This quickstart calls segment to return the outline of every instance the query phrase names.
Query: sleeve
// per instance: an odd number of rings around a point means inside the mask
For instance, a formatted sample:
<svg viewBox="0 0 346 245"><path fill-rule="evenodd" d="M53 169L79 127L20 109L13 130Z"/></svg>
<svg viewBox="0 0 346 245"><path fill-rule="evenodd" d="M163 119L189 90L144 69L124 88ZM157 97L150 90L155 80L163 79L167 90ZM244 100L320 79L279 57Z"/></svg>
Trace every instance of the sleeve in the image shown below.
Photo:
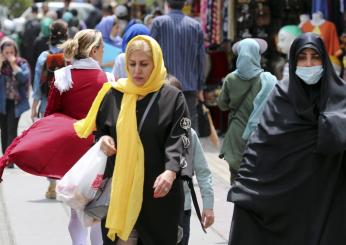
<svg viewBox="0 0 346 245"><path fill-rule="evenodd" d="M205 76L205 72L206 54L204 44L204 34L200 26L198 24L198 55L197 59L198 63L198 90L202 90L204 87Z"/></svg>
<svg viewBox="0 0 346 245"><path fill-rule="evenodd" d="M27 62L23 62L20 66L20 68L16 74L15 75L16 81L17 81L19 85L26 85L30 78L30 70L29 66Z"/></svg>
<svg viewBox="0 0 346 245"><path fill-rule="evenodd" d="M165 166L166 170L171 170L176 172L180 172L180 176L185 176L192 177L192 168L191 164L188 164L187 157L189 153L190 149L191 135L190 131L191 127L191 121L188 115L188 109L184 98L182 92L179 92L176 101L173 113L172 126L169 136L167 138L165 145Z"/></svg>
<svg viewBox="0 0 346 245"><path fill-rule="evenodd" d="M110 96L110 92L108 92L105 96L99 108L99 110L96 117L96 131L94 131L95 141L96 143L102 136L107 135L111 135L110 131L112 127L115 128L114 122L112 121L112 117L109 112L110 111L110 107L114 107L111 105Z"/></svg>
<svg viewBox="0 0 346 245"><path fill-rule="evenodd" d="M152 38L153 37L159 44L160 38L159 27L159 23L158 21L154 19L152 23L152 26L150 30Z"/></svg>
<svg viewBox="0 0 346 245"><path fill-rule="evenodd" d="M42 93L40 87L40 82L43 66L46 60L47 56L47 52L45 51L41 53L36 64L35 69L34 79L33 86L33 98L36 102L37 101L41 100Z"/></svg>
<svg viewBox="0 0 346 245"><path fill-rule="evenodd" d="M48 116L54 113L59 112L61 111L62 105L62 96L58 89L53 84L51 85L48 97L46 110L44 116Z"/></svg>
<svg viewBox="0 0 346 245"><path fill-rule="evenodd" d="M193 139L192 142L193 146L192 146L194 149L193 166L202 198L203 204L203 208L206 209L213 209L214 203L214 192L212 186L212 175L207 163L207 162L202 146L196 133L193 129L191 130Z"/></svg>
<svg viewBox="0 0 346 245"><path fill-rule="evenodd" d="M217 99L217 103L219 108L223 111L226 111L232 108L229 107L231 101L229 93L230 80L229 82L228 78L227 76L224 80L222 88L220 94Z"/></svg>

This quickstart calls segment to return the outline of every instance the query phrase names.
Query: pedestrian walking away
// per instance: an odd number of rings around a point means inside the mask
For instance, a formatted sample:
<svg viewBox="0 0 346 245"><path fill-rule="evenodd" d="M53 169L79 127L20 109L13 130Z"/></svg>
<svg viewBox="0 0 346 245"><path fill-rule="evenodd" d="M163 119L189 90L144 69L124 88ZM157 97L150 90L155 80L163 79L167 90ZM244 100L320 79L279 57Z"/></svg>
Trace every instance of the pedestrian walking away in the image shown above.
<svg viewBox="0 0 346 245"><path fill-rule="evenodd" d="M31 109L31 118L33 122L44 115L46 108L49 89L54 79L54 71L65 66L66 64L62 51L57 46L67 40L67 25L64 21L60 20L56 20L51 24L50 29L49 46L49 50L44 51L40 54L36 63L35 71L34 75L33 92L33 101ZM55 199L56 197L55 189L56 185L56 181L53 179L49 179L49 185L45 195L46 199Z"/></svg>
<svg viewBox="0 0 346 245"><path fill-rule="evenodd" d="M228 124L228 128L220 152L220 158L226 160L229 166L231 177L231 184L233 183L243 155L247 140L249 136L257 125L265 104L277 80L275 76L268 72L264 72L260 65L261 55L266 51L267 43L262 39L257 39L247 38L234 44L232 48L233 53L237 55L236 70L226 76L222 88L220 95L217 100L219 108L224 111L230 110Z"/></svg>
<svg viewBox="0 0 346 245"><path fill-rule="evenodd" d="M161 16L155 17L152 23L151 32L152 37L157 40L161 47L162 48L165 65L169 73L177 78L182 84L182 90L186 99L192 123L192 127L197 131L197 105L198 99L204 102L203 89L203 85L205 77L205 63L206 57L204 45L204 35L200 23L190 17L183 14L182 9L185 4L185 0L169 0L165 3L169 9L169 14Z"/></svg>
<svg viewBox="0 0 346 245"><path fill-rule="evenodd" d="M319 36L313 33L304 33L295 39L290 49L289 64L289 79L278 83L267 103L258 126L250 137L234 184L229 191L228 200L234 203L234 213L230 232L229 245L261 245L274 244L289 245L294 244L317 245L341 245L346 243L346 235L345 230L346 214L344 210L346 203L346 164L345 160L346 138L344 127L346 120L346 83L337 76L329 59L322 40Z"/></svg>

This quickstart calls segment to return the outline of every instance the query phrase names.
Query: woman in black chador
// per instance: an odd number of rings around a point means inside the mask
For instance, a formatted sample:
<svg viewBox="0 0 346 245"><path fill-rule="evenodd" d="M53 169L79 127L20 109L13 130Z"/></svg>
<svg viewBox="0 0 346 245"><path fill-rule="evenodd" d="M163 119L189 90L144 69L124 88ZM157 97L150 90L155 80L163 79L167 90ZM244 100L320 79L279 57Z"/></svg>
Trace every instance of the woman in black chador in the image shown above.
<svg viewBox="0 0 346 245"><path fill-rule="evenodd" d="M337 76L329 60L321 38L312 33L305 33L298 37L291 46L290 54L289 75L290 79L276 85L272 95L267 104L259 125L257 129L250 138L249 142L234 185L229 192L228 201L233 202L235 206L231 228L229 245L346 245L346 160L345 156L346 142L346 83Z"/></svg>

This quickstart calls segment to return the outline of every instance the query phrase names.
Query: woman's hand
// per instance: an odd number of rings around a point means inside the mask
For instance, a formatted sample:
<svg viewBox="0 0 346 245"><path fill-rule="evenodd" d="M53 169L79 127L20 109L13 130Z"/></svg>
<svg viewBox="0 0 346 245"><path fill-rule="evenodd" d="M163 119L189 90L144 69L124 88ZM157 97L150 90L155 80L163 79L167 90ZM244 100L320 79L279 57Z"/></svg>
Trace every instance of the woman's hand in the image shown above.
<svg viewBox="0 0 346 245"><path fill-rule="evenodd" d="M176 172L169 170L165 170L164 172L157 177L153 186L154 190L154 198L160 198L166 196L170 190L174 181L176 177Z"/></svg>
<svg viewBox="0 0 346 245"><path fill-rule="evenodd" d="M3 63L6 59L5 58L1 53L0 56L0 68L1 68Z"/></svg>
<svg viewBox="0 0 346 245"><path fill-rule="evenodd" d="M113 155L116 154L116 151L114 139L110 136L106 135L100 138L101 145L100 146L101 152L102 150L107 157L108 155L108 157Z"/></svg>
<svg viewBox="0 0 346 245"><path fill-rule="evenodd" d="M204 228L206 229L211 226L214 222L214 214L213 209L203 209L202 216L202 220Z"/></svg>

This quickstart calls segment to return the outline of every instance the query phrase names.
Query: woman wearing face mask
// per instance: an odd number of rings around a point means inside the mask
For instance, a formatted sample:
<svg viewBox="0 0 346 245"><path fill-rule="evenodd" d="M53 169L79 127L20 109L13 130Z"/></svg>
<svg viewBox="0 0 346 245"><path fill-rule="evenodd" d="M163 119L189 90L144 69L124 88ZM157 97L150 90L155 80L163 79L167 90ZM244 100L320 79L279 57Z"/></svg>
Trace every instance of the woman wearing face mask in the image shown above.
<svg viewBox="0 0 346 245"><path fill-rule="evenodd" d="M256 244L260 245L275 244L285 245L298 244L313 245L346 244L345 226L346 218L346 160L345 156L346 142L346 134L345 130L346 120L346 84L336 74L326 52L322 39L314 33L305 33L296 38L290 49L289 66L289 79L277 84L267 104L257 130L250 138L235 182L228 194L228 200L235 204L229 244L236 245L249 245Z"/></svg>
<svg viewBox="0 0 346 245"><path fill-rule="evenodd" d="M182 181L181 176L187 174L191 176L192 169L185 159L188 152L191 122L188 116L187 107L182 92L172 86L165 84L166 72L160 46L154 39L148 36L140 35L130 41L126 50L126 66L128 78L119 79L115 84L108 83L104 85L94 102L87 118L75 124L75 128L80 137L87 137L92 131L96 124L96 135L101 139L101 150L109 156L105 173L106 177L112 177L112 189L107 217L103 222L104 244L137 244L150 245L155 244L176 245L178 236L178 223L183 211L184 197Z"/></svg>
<svg viewBox="0 0 346 245"><path fill-rule="evenodd" d="M28 95L30 83L30 69L28 63L18 55L18 49L14 41L5 37L0 46L0 70L1 68L0 77L0 117L1 139L2 151L4 155L7 148L11 143L13 139L17 136L17 131L19 119L22 113L30 108L28 99ZM13 167L13 164L8 166Z"/></svg>
<svg viewBox="0 0 346 245"><path fill-rule="evenodd" d="M120 35L120 31L121 33L119 22L116 16L112 15L113 16L107 16L103 17L101 21L96 25L95 29L100 31L102 33L102 37L104 42L104 48L103 59L101 65L104 70L108 72L111 72L114 64L114 61L117 56L121 51L122 43L122 38Z"/></svg>

